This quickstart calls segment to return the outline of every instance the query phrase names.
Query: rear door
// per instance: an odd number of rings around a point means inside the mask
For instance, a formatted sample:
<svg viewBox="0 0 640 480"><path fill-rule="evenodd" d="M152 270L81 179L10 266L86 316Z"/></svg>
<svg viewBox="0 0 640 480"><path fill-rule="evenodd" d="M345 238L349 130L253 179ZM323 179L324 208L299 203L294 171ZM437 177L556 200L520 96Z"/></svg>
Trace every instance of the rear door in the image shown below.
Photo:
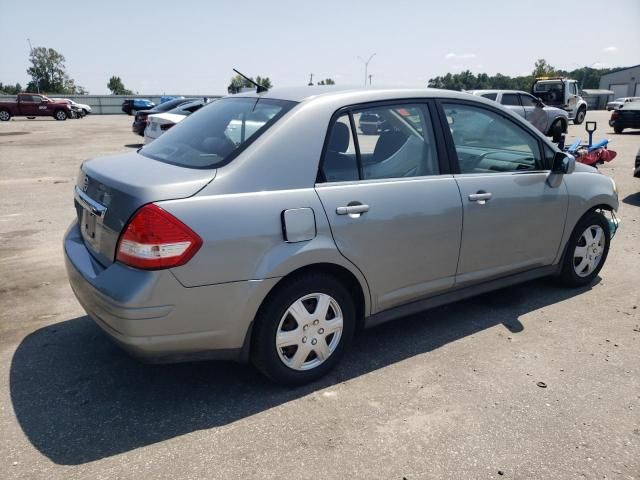
<svg viewBox="0 0 640 480"><path fill-rule="evenodd" d="M547 114L541 106L539 101L532 96L527 94L519 94L521 103L525 113L525 118L537 128L541 132L546 134L549 127L548 122Z"/></svg>
<svg viewBox="0 0 640 480"><path fill-rule="evenodd" d="M515 113L516 113L526 119L524 109L521 104L519 95L514 93L503 93L501 96L500 103L507 108Z"/></svg>
<svg viewBox="0 0 640 480"><path fill-rule="evenodd" d="M546 183L553 154L550 148L544 149L538 137L523 126L487 106L468 102L443 101L441 115L450 122L450 132L444 132L450 143L450 153L457 161L455 178L460 189L464 212L463 234L455 285L462 286L552 264L559 249L568 205L568 199L564 182L554 189Z"/></svg>
<svg viewBox="0 0 640 480"><path fill-rule="evenodd" d="M457 185L446 164L441 131L434 132L432 111L426 103L392 102L344 110L335 115L332 121L319 172L316 190L326 212L336 244L341 253L362 271L372 292L374 311L379 311L441 292L453 286L459 251L462 222L462 205ZM383 131L375 132L361 130L359 119L366 115L379 115Z"/></svg>

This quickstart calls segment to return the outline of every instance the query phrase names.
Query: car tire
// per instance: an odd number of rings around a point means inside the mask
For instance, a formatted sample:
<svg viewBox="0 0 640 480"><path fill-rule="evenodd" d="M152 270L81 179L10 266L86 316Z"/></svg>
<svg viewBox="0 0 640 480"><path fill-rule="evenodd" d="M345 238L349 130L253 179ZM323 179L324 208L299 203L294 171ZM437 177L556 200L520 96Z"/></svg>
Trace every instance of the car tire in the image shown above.
<svg viewBox="0 0 640 480"><path fill-rule="evenodd" d="M9 121L11 118L11 114L8 110L4 109L2 110L0 110L0 121Z"/></svg>
<svg viewBox="0 0 640 480"><path fill-rule="evenodd" d="M59 121L65 121L68 117L67 113L63 110L57 110L54 114L54 118Z"/></svg>
<svg viewBox="0 0 640 480"><path fill-rule="evenodd" d="M606 261L610 244L610 233L609 222L603 214L595 211L590 211L581 218L576 225L567 243L560 278L563 284L570 287L580 287L591 283L598 274Z"/></svg>
<svg viewBox="0 0 640 480"><path fill-rule="evenodd" d="M624 128L618 127L614 127L614 131L616 134L620 134L623 133Z"/></svg>
<svg viewBox="0 0 640 480"><path fill-rule="evenodd" d="M586 115L586 109L582 107L581 109L580 107L574 119L574 125L578 125L582 124L585 119Z"/></svg>
<svg viewBox="0 0 640 480"><path fill-rule="evenodd" d="M346 287L336 277L323 273L309 273L292 278L277 286L261 307L256 317L252 334L251 351L251 360L255 367L274 382L287 385L299 385L311 382L323 376L337 364L350 343L354 333L356 323L354 302Z"/></svg>
<svg viewBox="0 0 640 480"><path fill-rule="evenodd" d="M564 133L565 129L562 119L556 119L552 124L547 135L551 137L555 143L559 142L562 134Z"/></svg>

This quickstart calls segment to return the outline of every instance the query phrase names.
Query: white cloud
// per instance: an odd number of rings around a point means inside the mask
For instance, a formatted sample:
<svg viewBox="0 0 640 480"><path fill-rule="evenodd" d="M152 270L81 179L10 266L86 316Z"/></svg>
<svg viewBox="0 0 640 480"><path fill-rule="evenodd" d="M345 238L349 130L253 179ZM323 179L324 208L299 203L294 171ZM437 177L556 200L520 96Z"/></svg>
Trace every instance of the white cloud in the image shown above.
<svg viewBox="0 0 640 480"><path fill-rule="evenodd" d="M444 58L447 59L470 59L475 58L478 56L476 54L472 53L457 54L452 52L447 54L446 54Z"/></svg>
<svg viewBox="0 0 640 480"><path fill-rule="evenodd" d="M615 46L608 46L610 47L603 48L602 51L605 52L615 52L619 49Z"/></svg>

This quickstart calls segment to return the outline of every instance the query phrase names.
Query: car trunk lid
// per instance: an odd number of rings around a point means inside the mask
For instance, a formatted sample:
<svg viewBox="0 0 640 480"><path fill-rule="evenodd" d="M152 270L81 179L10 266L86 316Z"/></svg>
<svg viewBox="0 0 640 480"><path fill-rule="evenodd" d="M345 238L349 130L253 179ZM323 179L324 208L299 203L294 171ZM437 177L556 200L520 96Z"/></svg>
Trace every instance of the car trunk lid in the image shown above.
<svg viewBox="0 0 640 480"><path fill-rule="evenodd" d="M114 261L119 235L133 214L145 204L164 200L177 199L193 196L211 181L216 175L216 169L195 169L182 167L157 161L134 152L118 155L98 158L87 161L81 166L75 189L75 203L78 220L85 244L97 260L107 267Z"/></svg>

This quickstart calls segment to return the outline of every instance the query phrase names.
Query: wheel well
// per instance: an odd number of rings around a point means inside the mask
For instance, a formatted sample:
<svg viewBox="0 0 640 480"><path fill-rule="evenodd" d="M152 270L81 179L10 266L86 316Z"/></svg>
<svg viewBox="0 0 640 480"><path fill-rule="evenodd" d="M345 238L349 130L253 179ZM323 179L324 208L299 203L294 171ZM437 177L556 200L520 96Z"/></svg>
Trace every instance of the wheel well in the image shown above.
<svg viewBox="0 0 640 480"><path fill-rule="evenodd" d="M325 263L318 263L305 266L291 272L279 280L273 287L270 292L266 295L256 313L256 317L274 291L284 282L303 275L313 272L319 272L331 275L338 279L348 290L352 295L356 312L356 327L357 331L361 330L364 326L365 306L364 292L360 283L353 273L344 267L335 264ZM240 356L240 361L248 361L250 355L252 340L252 336L255 322L252 321L245 338Z"/></svg>
<svg viewBox="0 0 640 480"><path fill-rule="evenodd" d="M585 214L592 211L603 210L612 211L614 210L613 207L607 204L600 204L590 208Z"/></svg>
<svg viewBox="0 0 640 480"><path fill-rule="evenodd" d="M358 327L362 327L365 313L365 301L363 289L360 283L353 273L344 267L335 264L327 263L319 263L305 266L291 272L284 277L273 287L272 292L283 282L302 275L312 272L321 272L332 276L336 278L348 289L352 296L356 310L356 315L358 323Z"/></svg>

